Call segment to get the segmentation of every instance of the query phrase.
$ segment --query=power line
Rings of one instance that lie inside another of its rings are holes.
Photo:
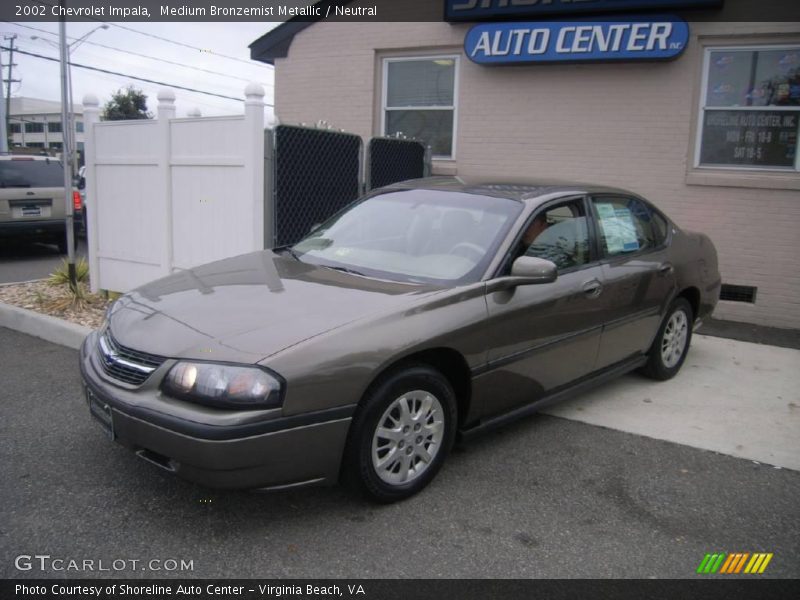
[[[219,76],[246,82],[250,82],[252,80],[196,66],[169,60],[111,46],[88,40],[84,40],[84,43],[146,59],[152,60],[181,67],[195,70]],[[15,22],[8,22],[14,25],[47,34],[57,38],[58,34],[39,28]],[[74,40],[78,39],[68,35],[68,38]]]
[[[240,94],[244,87],[244,83],[233,81],[224,80],[220,78],[208,76],[196,77],[189,73],[153,64],[143,64],[129,65],[120,60],[117,60],[103,68],[112,68],[120,71],[135,72],[140,78],[166,79],[177,83],[184,81],[182,85],[199,86],[204,90],[206,84],[215,88],[215,93],[231,95],[241,98]],[[102,49],[86,48],[80,57],[70,56],[74,60],[81,60],[84,65],[103,65],[105,61],[110,59],[108,53]],[[45,54],[44,46],[35,42],[45,41],[40,39],[26,44],[25,49],[31,52],[37,52]],[[107,76],[95,71],[92,75],[98,77],[106,77],[110,80],[122,81],[125,77]],[[158,86],[147,85],[147,87],[156,90]],[[274,88],[265,88],[270,92]],[[199,97],[193,93],[191,97]],[[22,58],[27,61],[27,56]],[[52,56],[48,52],[46,56]],[[186,79],[180,78],[185,75]],[[58,58],[57,54],[54,58]],[[141,86],[145,86],[144,82]]]
[[[274,66],[264,62],[260,65],[254,65],[252,61],[246,60],[216,52],[208,49],[195,46],[146,32],[126,26],[120,25],[116,23],[104,21],[94,17],[87,17],[94,21],[103,23],[155,39],[168,43],[198,51],[204,53],[254,66],[264,66],[274,68]],[[36,2],[53,8],[56,5],[40,0]]]
[[[162,86],[166,86],[185,91],[197,93],[221,98],[229,100],[243,101],[243,99],[225,95],[167,83],[118,72],[72,62],[68,62],[70,66],[113,75],[121,76],[126,78]],[[54,62],[60,62],[59,59],[30,52],[16,49],[18,53]],[[266,102],[265,106],[274,107],[274,105]],[[8,50],[9,48],[2,46],[1,49]]]
[[[252,61],[238,58],[223,54],[204,48],[197,47],[192,45],[181,42],[132,28],[114,23],[107,23],[110,25],[126,30],[179,46],[198,51],[205,54],[210,54],[219,57],[239,62],[253,66],[267,66],[273,68],[275,67],[267,63],[262,63],[262,65],[254,65]]]
[[[197,99],[196,95],[187,101],[195,105],[203,106],[217,110],[228,111],[230,110],[230,106],[221,104],[211,103]],[[119,77],[102,73],[95,73],[94,76],[118,84],[126,79]],[[157,93],[157,89],[147,85],[142,85],[143,91],[152,90],[148,92],[148,97],[153,96]]]

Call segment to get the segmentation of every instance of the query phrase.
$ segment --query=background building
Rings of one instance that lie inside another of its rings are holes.
[[[275,113],[283,124],[324,121],[363,136],[398,133],[424,138],[433,148],[435,174],[557,178],[594,182],[631,189],[654,202],[684,228],[709,233],[719,252],[724,294],[715,317],[787,328],[800,328],[800,262],[796,259],[800,228],[800,168],[797,151],[800,110],[800,23],[737,21],[731,12],[742,8],[742,2],[727,0],[723,6],[697,12],[682,10],[676,13],[688,22],[688,41],[674,60],[654,62],[572,62],[506,66],[477,64],[465,54],[465,38],[475,23],[422,22],[287,22],[251,44],[252,57],[275,65]],[[571,13],[558,19],[588,19]],[[523,17],[519,21],[537,21],[537,17]]]
[[[15,147],[41,148],[56,153],[60,153],[63,146],[63,137],[61,115],[61,103],[52,101],[25,97],[12,97],[10,101],[9,120],[9,148],[12,152]],[[76,128],[76,134],[75,138],[78,152],[83,156],[84,146],[83,107],[79,104],[74,104],[73,120]]]

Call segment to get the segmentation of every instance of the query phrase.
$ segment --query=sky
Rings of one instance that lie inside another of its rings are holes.
[[[265,103],[273,104],[274,94],[273,67],[250,59],[248,45],[279,23],[273,22],[247,23],[109,23],[109,28],[95,30],[84,43],[72,45],[71,62],[227,96],[244,99],[244,90],[249,82],[256,82],[265,89]],[[61,101],[59,63],[15,53],[13,78],[22,80],[11,85],[11,95]],[[132,85],[144,91],[147,96],[148,109],[155,114],[158,90],[164,87],[119,76],[95,72],[72,66],[73,102],[78,105],[87,93],[97,95],[102,107],[116,90]],[[0,35],[5,37],[16,34],[15,46],[20,50],[58,58],[58,23],[28,23],[0,22]],[[239,114],[243,113],[243,102],[175,89],[177,116],[184,116],[193,109],[198,109],[203,116]],[[67,42],[72,42],[98,26],[97,22],[84,23],[70,22],[67,26]],[[272,120],[272,108],[268,106],[264,113],[268,123]],[[8,51],[2,51],[2,64],[8,65]],[[3,68],[3,78],[8,78],[8,68]],[[8,40],[4,39],[3,46],[8,47]]]

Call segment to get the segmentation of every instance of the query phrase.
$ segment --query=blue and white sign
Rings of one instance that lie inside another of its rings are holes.
[[[654,10],[669,11],[681,8],[704,9],[721,7],[723,0],[445,0],[445,21],[474,21],[533,17],[538,18],[545,15],[562,15],[582,13],[602,13],[626,11]]]
[[[689,28],[686,22],[676,17],[630,17],[612,20],[540,22],[484,23],[472,27],[465,36],[464,49],[468,58],[479,64],[507,64],[606,61],[665,60],[675,58],[683,52],[689,39]]]

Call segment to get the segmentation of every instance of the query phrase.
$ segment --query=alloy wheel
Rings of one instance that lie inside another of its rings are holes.
[[[681,310],[676,310],[670,317],[664,330],[661,342],[661,356],[664,366],[669,369],[673,368],[680,360],[685,350],[688,337],[688,320],[686,314]]]
[[[378,477],[387,484],[400,485],[408,483],[420,477],[430,466],[441,449],[444,435],[444,411],[439,399],[428,391],[416,390],[404,394],[393,401],[384,412],[377,425],[372,442],[372,464]]]

